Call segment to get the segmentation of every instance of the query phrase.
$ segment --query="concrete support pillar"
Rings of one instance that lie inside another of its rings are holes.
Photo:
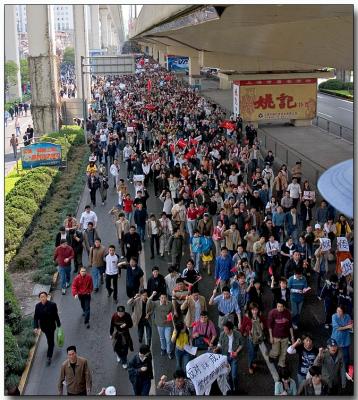
[[[111,20],[112,21],[111,17],[108,13],[107,19],[108,29],[108,47],[112,47],[113,45],[113,37],[112,24]]]
[[[189,58],[189,84],[192,85],[201,86],[200,66],[199,59],[199,53],[198,56],[194,56]]]
[[[98,11],[100,12],[101,32],[101,41],[102,49],[107,49],[108,47],[108,24],[107,20],[108,10],[106,9],[102,9],[102,8]]]
[[[101,47],[101,35],[99,23],[99,5],[93,4],[95,5],[90,5],[91,19],[91,25],[90,48],[93,49],[100,49]]]
[[[31,108],[35,134],[39,135],[59,130],[59,115],[60,111],[58,57],[56,56],[54,42],[54,29],[52,22],[51,7],[45,4],[41,5],[26,5],[28,38],[29,50],[29,71],[32,95]]]
[[[76,4],[72,7],[74,7],[74,12],[75,44],[75,64],[76,78],[77,94],[77,98],[83,98],[89,100],[91,99],[90,82],[90,75],[85,73],[83,80],[84,88],[82,88],[81,65],[81,56],[85,57],[89,57],[88,35],[87,20],[87,5]],[[85,60],[85,64],[88,64],[88,60]],[[88,71],[88,68],[84,68],[84,71]]]
[[[165,52],[160,50],[159,51],[159,57],[158,61],[159,63],[162,67],[166,67],[166,63]]]
[[[18,72],[16,77],[16,81],[15,85],[11,86],[9,90],[9,99],[17,98],[21,98],[22,94],[21,85],[20,64],[19,57],[19,49],[18,36],[16,22],[16,10],[15,5],[5,5],[5,30],[6,34],[5,47],[5,62],[10,61],[15,62],[18,67]]]

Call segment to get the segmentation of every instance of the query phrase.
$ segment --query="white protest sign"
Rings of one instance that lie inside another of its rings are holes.
[[[133,132],[134,131],[134,127],[127,127],[127,132]]]
[[[346,276],[353,273],[353,264],[350,260],[349,258],[348,258],[341,262],[342,275],[345,276]]]
[[[348,241],[346,237],[337,237],[337,250],[340,251],[344,251],[349,252],[349,246]]]
[[[134,175],[133,177],[133,181],[136,182],[143,182],[145,177],[143,176],[145,175]]]
[[[190,354],[194,356],[196,355],[198,348],[193,346],[187,345],[188,344],[184,345],[184,350]]]
[[[188,377],[193,383],[197,395],[209,395],[212,384],[215,380],[218,380],[218,385],[224,396],[230,388],[227,382],[227,376],[230,370],[230,365],[228,367],[227,356],[211,353],[205,353],[191,361],[186,366],[186,372]]]
[[[321,246],[321,250],[323,251],[327,251],[331,249],[331,240],[328,238],[320,238]]]
[[[303,195],[303,199],[305,200],[307,199],[313,201],[315,201],[315,191],[304,191]]]

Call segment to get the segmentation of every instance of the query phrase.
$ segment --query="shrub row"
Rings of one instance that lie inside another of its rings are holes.
[[[73,210],[83,189],[83,179],[79,172],[83,163],[83,171],[87,163],[83,156],[88,151],[84,143],[83,130],[76,126],[67,126],[59,133],[52,133],[41,138],[41,140],[63,145],[63,156],[67,157],[69,170],[62,172],[56,169],[45,167],[40,167],[30,171],[20,179],[6,197],[5,206],[5,257],[9,272],[25,248],[30,256],[28,260],[22,259],[25,268],[34,267],[37,265],[32,263],[32,252],[41,253],[41,247],[45,250],[45,244],[49,244],[50,230],[54,230],[61,210],[64,204]],[[24,370],[30,349],[35,341],[31,318],[22,318],[21,309],[14,293],[9,273],[5,272],[5,386],[17,386]],[[54,198],[62,199],[62,206],[49,210],[49,206]],[[41,246],[32,248],[30,240],[37,236],[42,238]],[[46,274],[54,271],[55,267],[52,262],[51,269],[46,269]],[[79,178],[80,183],[72,184]],[[49,256],[48,251],[41,254]],[[73,194],[77,198],[72,198]]]
[[[346,99],[353,100],[355,96],[346,90],[336,90],[324,89],[320,89],[321,94],[322,93],[325,93],[339,97]]]
[[[41,208],[52,194],[61,174],[59,170],[51,167],[39,167],[30,171],[18,180],[12,190],[7,194],[5,204],[5,265],[8,265],[11,260],[15,255],[23,240],[31,230],[33,224]],[[76,126],[65,126],[61,133],[51,133],[40,138],[42,142],[51,141],[52,143],[61,144],[63,148],[63,157],[69,158],[73,149],[84,142],[83,130]]]
[[[319,84],[319,89],[338,90],[346,90],[353,91],[354,89],[354,83],[352,82],[344,82],[340,80],[336,79],[330,79],[328,80],[323,82]]]

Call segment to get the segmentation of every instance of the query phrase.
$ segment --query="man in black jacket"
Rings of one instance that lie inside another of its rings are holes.
[[[139,353],[133,357],[129,364],[128,370],[129,378],[132,384],[135,396],[148,396],[150,391],[151,383],[152,378],[153,380],[152,357],[150,351],[150,347],[144,344],[140,346]]]
[[[50,366],[54,348],[54,335],[56,328],[61,326],[56,303],[47,300],[47,292],[43,291],[39,293],[40,302],[36,304],[34,316],[34,330],[35,334],[39,334],[41,330],[43,331],[46,336],[48,345],[47,356],[47,364]]]
[[[130,259],[129,258],[134,257],[138,258],[139,256],[140,251],[142,250],[142,246],[140,237],[136,230],[135,226],[131,226],[129,230],[124,236],[124,242],[126,249],[126,256],[128,263]]]
[[[159,299],[160,295],[162,294],[166,294],[167,292],[166,283],[164,277],[159,272],[159,268],[155,265],[152,269],[152,276],[148,279],[147,286],[148,296],[150,297],[155,290],[156,293],[152,299],[152,301],[160,300]]]

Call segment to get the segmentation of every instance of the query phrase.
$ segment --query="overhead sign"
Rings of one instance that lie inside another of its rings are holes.
[[[227,376],[230,370],[230,367],[227,360],[227,356],[211,353],[204,353],[186,364],[186,372],[188,377],[193,383],[197,395],[209,395],[213,381],[217,380],[221,392],[225,395],[230,388],[227,382]]]
[[[233,111],[235,118],[240,112],[240,86],[236,84],[233,84]]]
[[[56,166],[61,165],[62,161],[62,152],[61,145],[52,144],[52,143],[43,142],[34,144],[21,148],[21,157],[22,165],[23,169],[27,169],[42,166]]]
[[[90,67],[90,71],[92,74],[111,75],[115,75],[134,74],[136,65],[134,55],[121,55],[113,56],[95,56],[86,58],[89,62]]]
[[[283,79],[261,80],[241,80],[233,82],[234,98],[234,113],[236,103],[243,120],[248,121],[276,120],[299,119],[312,119],[316,117],[317,103],[317,82],[316,78],[301,78],[299,79]],[[235,87],[238,86],[237,94],[235,96]]]
[[[167,55],[167,68],[169,71],[184,72],[189,71],[189,57],[182,57],[171,55]]]

